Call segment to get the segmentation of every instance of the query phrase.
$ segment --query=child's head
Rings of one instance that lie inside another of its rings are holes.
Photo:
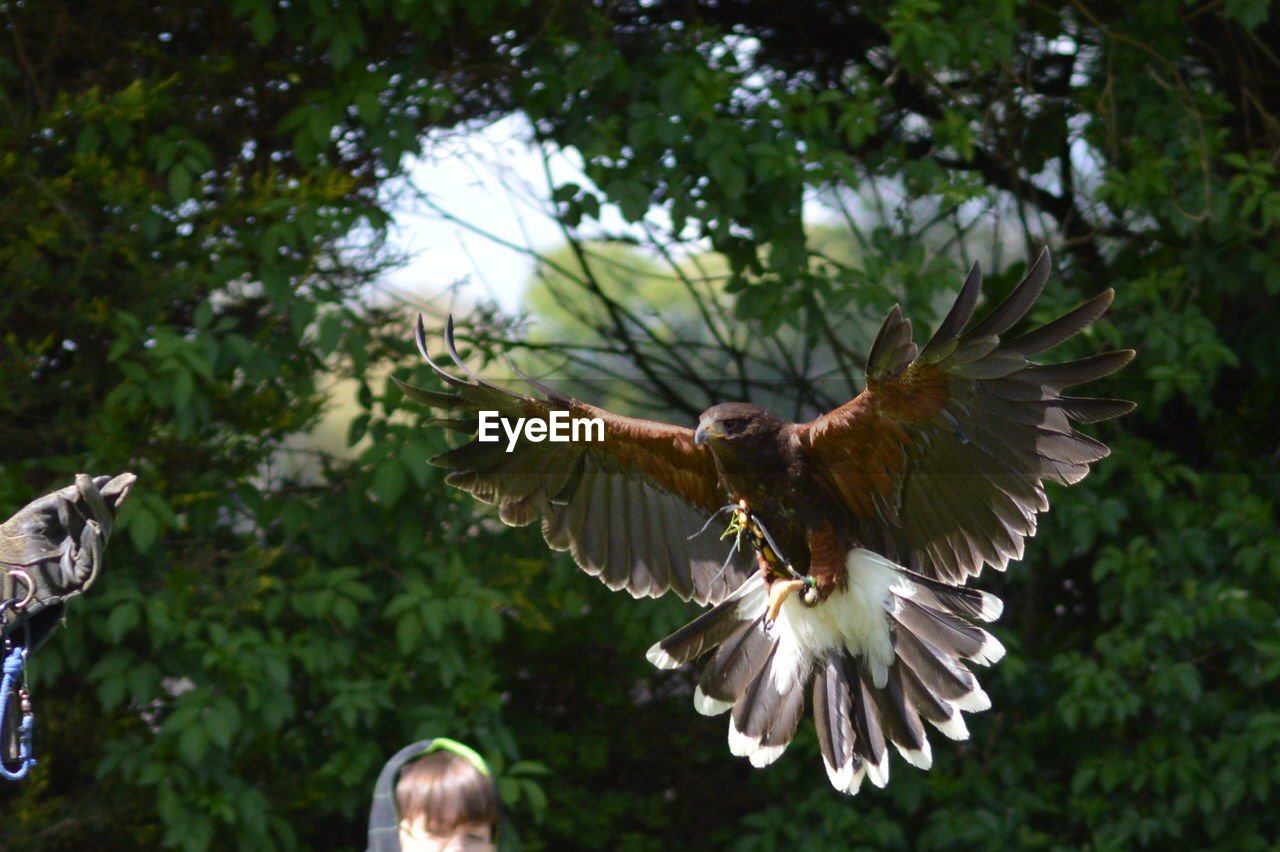
[[[499,817],[499,800],[493,780],[466,757],[451,750],[440,750],[429,753],[401,769],[396,789],[396,796],[400,820],[402,848],[467,848],[466,843],[450,844],[451,839],[488,843],[493,825]]]

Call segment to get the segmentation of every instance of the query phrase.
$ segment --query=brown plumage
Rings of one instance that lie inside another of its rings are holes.
[[[1127,401],[1061,397],[1064,388],[1107,375],[1131,360],[1130,349],[1042,367],[1028,359],[1076,334],[1103,314],[1113,298],[1110,289],[1056,320],[1013,339],[1001,338],[1032,307],[1049,273],[1047,250],[1011,295],[979,322],[970,322],[980,291],[981,272],[975,264],[953,307],[922,351],[911,340],[911,325],[893,308],[867,357],[867,388],[847,403],[808,423],[785,423],[750,403],[719,404],[702,413],[697,430],[617,415],[555,392],[525,376],[539,396],[514,393],[479,379],[458,358],[449,325],[445,343],[466,379],[451,376],[430,361],[419,321],[418,346],[452,395],[400,385],[414,399],[454,413],[440,425],[475,434],[481,410],[551,422],[554,412],[603,421],[603,441],[566,443],[472,441],[431,461],[451,471],[446,481],[494,504],[505,522],[524,525],[541,516],[544,537],[552,548],[569,550],[583,570],[638,597],[670,592],[714,607],[649,650],[650,661],[669,668],[712,652],[695,693],[695,708],[707,714],[731,709],[730,749],[762,766],[777,758],[793,737],[811,685],[815,722],[827,771],[836,788],[855,793],[865,775],[881,786],[888,778],[887,742],[918,767],[931,762],[923,720],[955,739],[967,736],[961,713],[990,705],[963,659],[990,664],[1004,653],[997,640],[968,621],[998,618],[999,600],[961,585],[988,564],[1000,570],[1019,557],[1048,503],[1042,482],[1076,483],[1108,450],[1070,425],[1117,417],[1133,408]],[[714,533],[696,534],[724,504],[745,501],[756,521],[771,535],[798,581],[782,565],[756,564],[744,548],[730,552]]]

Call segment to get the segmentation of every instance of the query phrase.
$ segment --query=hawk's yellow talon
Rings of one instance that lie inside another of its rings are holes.
[[[781,607],[789,595],[804,588],[806,584],[804,579],[780,580],[771,584],[768,593],[768,606],[766,611],[765,622],[766,627],[772,625],[776,619]]]

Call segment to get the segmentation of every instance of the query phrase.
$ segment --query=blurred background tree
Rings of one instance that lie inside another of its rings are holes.
[[[1280,181],[1280,27],[1262,0],[1186,4],[838,3],[375,0],[166,2],[1,2],[0,95],[0,515],[83,470],[140,474],[101,580],[33,664],[42,761],[27,781],[0,789],[1,845],[16,849],[153,847],[312,848],[360,846],[369,792],[381,760],[410,739],[444,733],[475,742],[494,762],[525,848],[1005,848],[1268,847],[1280,829],[1271,801],[1280,782],[1280,535],[1276,518]],[[693,713],[688,676],[653,672],[642,651],[691,612],[676,601],[631,602],[547,556],[535,530],[505,531],[422,462],[444,445],[384,382],[389,370],[427,382],[409,349],[409,312],[368,297],[390,258],[382,246],[397,181],[431,134],[522,113],[541,146],[578,154],[587,180],[553,188],[568,254],[547,257],[527,326],[481,311],[463,337],[476,367],[510,340],[521,363],[643,413],[686,422],[712,399],[751,398],[804,417],[854,393],[870,334],[895,300],[927,327],[974,258],[989,268],[988,297],[1004,293],[1044,242],[1054,246],[1058,272],[1037,318],[1114,285],[1118,304],[1080,351],[1134,345],[1140,358],[1103,392],[1140,401],[1135,415],[1095,430],[1115,451],[1082,486],[1059,493],[1023,563],[979,583],[1007,599],[999,634],[1011,654],[983,678],[996,706],[971,720],[972,740],[940,748],[928,774],[896,765],[890,786],[844,799],[827,786],[807,722],[787,757],[760,773],[726,753],[723,722]],[[339,379],[356,387],[340,449],[307,440]],[[624,252],[597,225],[612,210],[634,225]],[[805,200],[830,210],[838,227],[805,228]]]

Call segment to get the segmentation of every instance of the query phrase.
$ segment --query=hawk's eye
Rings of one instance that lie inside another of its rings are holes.
[[[726,428],[732,431],[736,431],[742,424],[742,420],[737,418],[733,418],[725,421]]]

